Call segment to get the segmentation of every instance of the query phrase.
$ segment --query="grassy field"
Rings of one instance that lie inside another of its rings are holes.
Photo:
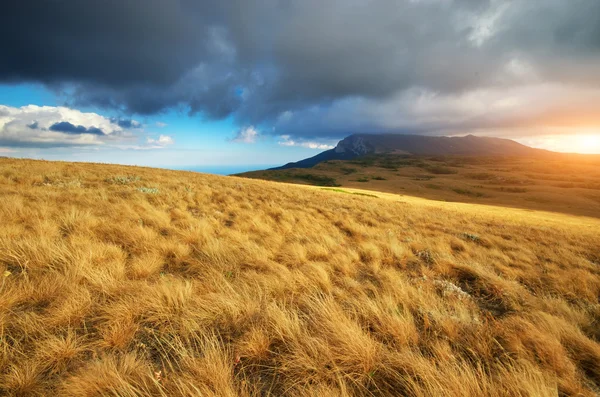
[[[336,187],[319,188],[248,179],[124,166],[0,159],[0,395],[15,396],[398,396],[597,396],[600,392],[600,218],[429,200]],[[470,168],[441,165],[465,174],[479,172]],[[376,173],[385,179],[398,169]],[[420,171],[426,176],[455,175]],[[350,178],[362,177],[359,172],[349,174]]]
[[[600,156],[555,154],[536,158],[514,157],[414,157],[391,155],[373,155],[348,161],[333,161],[322,163],[311,169],[296,169],[276,171],[259,171],[240,174],[245,177],[322,186],[341,186],[417,196],[437,200],[476,203],[569,213],[577,215],[600,217]]]

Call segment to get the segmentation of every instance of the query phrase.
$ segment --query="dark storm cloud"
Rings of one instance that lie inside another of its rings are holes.
[[[7,81],[30,80],[48,82],[78,81],[112,85],[139,83],[148,84],[168,84],[174,81],[190,67],[203,59],[202,41],[207,25],[203,18],[204,6],[192,6],[194,2],[151,0],[20,0],[3,3],[0,33],[5,40],[3,47],[3,61],[0,65],[0,76]]]
[[[64,122],[59,122],[52,124],[49,128],[50,131],[58,132],[62,132],[68,134],[84,134],[101,135],[105,135],[103,131],[96,127],[85,127],[81,125],[76,126],[70,122],[62,121]]]
[[[439,132],[444,123],[471,128],[472,120],[493,120],[484,114],[466,115],[456,101],[476,92],[493,90],[490,101],[502,98],[504,90],[535,84],[599,87],[600,81],[600,1],[596,0],[404,0],[330,0],[191,1],[142,0],[21,0],[3,6],[0,22],[0,34],[5,39],[0,67],[0,81],[40,81],[68,93],[65,98],[70,105],[95,105],[128,113],[153,114],[175,106],[214,119],[233,115],[241,126],[254,125],[269,133],[309,136],[340,136],[360,129],[374,131]],[[455,117],[437,117],[437,113],[456,112]],[[412,95],[416,89],[426,94]],[[416,105],[405,98],[421,101]]]

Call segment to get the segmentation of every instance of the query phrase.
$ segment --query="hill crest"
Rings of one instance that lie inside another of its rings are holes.
[[[273,168],[273,170],[295,168],[310,168],[321,162],[331,160],[350,160],[357,157],[370,154],[379,154],[383,153],[409,155],[439,155],[448,156],[452,155],[469,156],[525,156],[546,153],[546,151],[529,147],[508,139],[489,137],[482,137],[471,135],[459,137],[412,135],[388,134],[353,134],[340,141],[334,149],[330,149],[315,156],[296,162],[292,162],[280,167]]]

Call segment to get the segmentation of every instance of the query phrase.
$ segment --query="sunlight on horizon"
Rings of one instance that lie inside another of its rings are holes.
[[[530,138],[514,139],[523,144],[537,148],[559,152],[589,154],[600,154],[600,128],[597,133],[585,133],[574,135],[550,135]]]
[[[596,134],[594,135],[581,135],[576,138],[575,146],[577,147],[577,151],[581,153],[600,153],[600,135]]]

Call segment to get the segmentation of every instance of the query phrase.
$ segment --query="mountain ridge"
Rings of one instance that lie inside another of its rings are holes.
[[[450,155],[473,156],[491,156],[495,155],[510,156],[522,156],[549,153],[545,150],[532,148],[509,139],[469,135],[461,137],[414,135],[391,134],[353,134],[338,142],[335,148],[328,150],[306,159],[295,162],[291,162],[279,167],[272,168],[269,170],[280,170],[294,168],[310,168],[321,162],[331,160],[350,160],[357,157],[369,154],[377,154],[381,153],[411,155]]]

